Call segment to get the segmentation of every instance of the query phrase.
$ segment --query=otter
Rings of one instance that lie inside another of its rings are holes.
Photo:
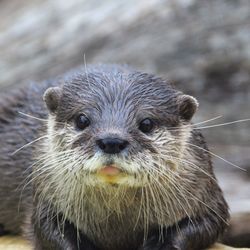
[[[186,250],[205,249],[215,242],[225,230],[229,218],[228,207],[214,174],[209,152],[202,134],[191,122],[198,106],[196,99],[177,90],[162,78],[135,70],[127,66],[119,65],[94,65],[78,68],[58,78],[38,84],[33,83],[22,86],[0,97],[0,223],[6,232],[23,233],[32,241],[34,249],[143,250],[167,250],[171,249]]]

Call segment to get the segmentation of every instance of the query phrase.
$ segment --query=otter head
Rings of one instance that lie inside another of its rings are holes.
[[[186,142],[190,134],[190,121],[198,106],[196,99],[175,90],[163,80],[147,74],[135,72],[109,71],[98,70],[85,74],[77,74],[66,82],[63,86],[50,88],[44,93],[44,100],[49,111],[48,136],[46,159],[47,163],[53,165],[48,171],[54,181],[58,177],[65,185],[76,181],[83,185],[95,187],[109,185],[133,187],[139,187],[148,185],[156,179],[163,178],[170,172],[177,168],[181,161]]]

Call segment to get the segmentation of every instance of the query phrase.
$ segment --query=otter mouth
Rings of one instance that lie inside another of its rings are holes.
[[[116,176],[122,173],[122,172],[124,173],[121,169],[116,166],[117,165],[111,164],[113,165],[105,165],[96,173],[103,175],[112,176]]]
[[[98,179],[102,182],[108,183],[111,184],[118,184],[122,182],[122,180],[123,180],[129,176],[129,174],[119,166],[120,165],[113,162],[109,161],[105,163],[96,171],[96,175]]]

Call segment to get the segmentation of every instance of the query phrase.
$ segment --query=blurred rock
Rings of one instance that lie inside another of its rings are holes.
[[[31,247],[29,243],[21,237],[15,236],[4,236],[0,237],[0,250],[31,250]]]
[[[219,244],[215,244],[214,246],[209,249],[210,250],[229,250],[238,249],[245,250],[249,250],[249,248],[238,248],[230,247],[225,245]]]
[[[101,1],[74,0],[70,1],[58,0],[1,0],[0,5],[1,22],[0,27],[0,81],[1,91],[19,84],[33,80],[40,81],[58,75],[75,66],[84,63],[84,54],[87,63],[127,63],[145,71],[158,73],[184,91],[197,97],[200,104],[200,109],[195,118],[195,122],[203,121],[221,115],[221,119],[208,123],[202,124],[202,129],[211,147],[213,152],[241,167],[245,168],[248,172],[241,171],[215,156],[214,160],[219,179],[231,208],[233,215],[249,211],[250,192],[247,191],[250,175],[250,122],[246,122],[237,124],[213,128],[205,128],[208,125],[248,118],[250,117],[250,0],[209,0],[163,0],[117,1],[113,0]],[[237,181],[236,185],[231,186]]]

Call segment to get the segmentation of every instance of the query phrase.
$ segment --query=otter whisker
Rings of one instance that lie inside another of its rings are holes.
[[[242,168],[241,167],[218,155],[214,153],[210,150],[208,150],[204,148],[188,142],[186,140],[185,144],[187,144],[193,147],[199,148],[199,149],[203,150],[203,151],[208,153],[213,156],[227,163],[232,166],[237,168],[243,171],[246,171],[246,169]],[[175,139],[173,138],[174,139],[169,139],[169,143],[172,140],[174,143]],[[164,150],[161,151],[164,152]],[[176,138],[178,138],[177,136]],[[169,153],[168,151],[167,153]],[[194,164],[193,162],[192,164]]]
[[[29,142],[26,144],[22,146],[13,152],[11,155],[14,155],[18,152],[24,148],[25,148],[36,142],[40,140],[48,137],[48,135],[44,135],[46,136],[42,136],[30,142]]]
[[[149,225],[150,209],[150,204],[148,192],[148,189],[145,189],[146,197],[146,210],[145,208],[146,213],[146,217],[144,218],[145,222],[145,226],[146,226],[144,229],[144,240],[146,240],[148,236],[149,229]]]
[[[148,185],[149,191],[150,191],[153,203],[153,204],[154,209],[153,210],[158,214],[163,211],[162,207],[161,206],[161,202],[159,202],[160,200],[158,199],[158,203],[157,204],[156,194],[153,190],[154,190],[153,185]],[[162,220],[161,221],[160,219],[159,224],[162,224]],[[158,207],[159,205],[159,209]]]
[[[159,194],[158,195],[159,190],[156,188],[155,187],[154,183],[150,184],[152,185],[148,185],[148,187],[150,191],[153,202],[153,212],[154,210],[156,215],[155,215],[158,222],[159,232],[159,241],[162,240],[163,240],[163,227],[165,226],[164,221],[164,216],[169,216],[165,211],[165,210],[169,210],[169,206],[167,205],[165,209],[163,209],[161,200]]]
[[[218,127],[222,126],[229,125],[237,123],[245,122],[250,121],[250,118],[246,119],[242,119],[229,122],[224,122],[226,123],[217,124],[208,126],[198,127],[193,129],[205,129],[209,128]]]
[[[49,120],[48,119],[44,119],[39,117],[34,116],[30,114],[25,113],[21,111],[18,111],[16,112],[26,117],[34,119],[39,121],[44,122],[47,124]],[[59,124],[61,124],[66,126],[68,125],[64,122],[54,121],[54,123]]]
[[[159,189],[161,186],[162,185],[156,177],[152,174],[149,176],[151,177],[153,181],[152,184],[151,184],[148,186],[156,189],[155,195],[156,194],[158,198],[157,200],[156,207],[158,210],[157,206],[161,207],[160,208],[160,211],[162,215],[167,215],[169,216],[163,209],[161,200],[163,201],[164,204],[163,205],[168,208],[172,205],[169,202],[171,198],[169,197],[167,192],[163,192],[159,191]],[[175,214],[170,215],[173,216],[175,216]],[[161,194],[162,198],[162,199],[160,197]]]
[[[154,179],[156,183],[158,183],[157,187],[158,185],[158,187],[161,186],[163,185],[159,182],[159,180],[154,177],[156,177],[154,173],[157,171],[158,172],[159,171],[160,174],[161,172],[158,170],[154,168],[150,168],[150,169],[145,168],[145,170],[149,173],[152,178],[153,176],[153,180]],[[166,179],[169,179],[169,175],[168,178]],[[152,160],[151,160],[152,162],[154,161]]]
[[[139,207],[137,218],[134,225],[133,230],[134,231],[135,231],[138,224],[139,220],[141,217],[142,210],[144,199],[144,187],[143,187],[140,189],[141,193],[140,198],[141,196]]]
[[[181,157],[176,157],[171,155],[171,156],[170,158],[167,154],[166,156],[165,156],[167,160],[168,158],[168,156],[170,160],[176,159],[175,160],[178,162],[182,163],[186,163],[185,167],[186,166],[189,167],[193,167],[193,168],[198,170],[203,173],[210,178],[215,181],[216,181],[216,179],[206,171],[194,163],[185,159],[179,158]]]
[[[25,188],[37,178],[39,177],[37,176],[41,175],[47,171],[48,171],[48,168],[44,169],[44,167],[40,166],[37,170],[33,169],[33,172],[28,175],[27,176],[18,186],[17,189],[21,188],[22,187],[21,193],[19,198],[18,207],[18,212],[20,208],[20,203],[22,199],[22,194]],[[54,161],[56,162],[64,161],[68,158],[61,158],[63,159],[58,158],[58,159]],[[35,162],[28,168],[33,168],[36,164],[37,166],[37,162]],[[50,164],[55,163],[52,161],[50,161]],[[41,171],[40,167],[42,167],[43,171]],[[53,166],[51,166],[51,169],[55,167]],[[46,158],[50,157],[49,156],[48,154]],[[37,174],[38,171],[39,175]]]
[[[196,196],[191,193],[188,189],[184,189],[188,194],[189,195],[194,199],[205,206],[206,207],[213,212],[221,219],[224,220],[222,221],[228,224],[227,220],[226,222],[225,220],[221,215],[210,206],[201,200]],[[177,174],[171,170],[170,171],[173,175],[177,176]]]
[[[208,123],[215,120],[219,119],[223,117],[224,116],[220,115],[215,117],[214,117],[207,120],[206,120],[199,122],[185,125],[181,125],[183,126],[183,131],[185,128],[186,127],[190,127],[190,125],[193,126],[199,125],[201,124]],[[176,129],[176,126],[171,126],[173,127],[168,127],[168,129]]]
[[[203,148],[194,144],[186,142],[187,144],[193,147],[198,148],[218,158],[232,166],[233,166],[243,171],[246,171],[246,169],[242,168],[235,164],[216,154],[212,152],[209,150]]]
[[[178,189],[176,185],[176,180],[172,178],[167,174],[162,171],[159,170],[161,169],[157,169],[158,172],[160,176],[165,177],[167,178],[167,182],[168,180],[173,186],[176,190],[174,191],[172,190],[170,186],[169,185],[170,191],[174,197],[176,201],[178,201],[180,205],[187,215],[189,218],[189,215],[186,210],[180,202],[180,199],[176,196],[176,192],[177,194],[179,190],[180,192],[180,193],[186,202],[188,206],[190,208],[191,210],[191,208],[185,196],[181,193],[181,189]],[[162,186],[162,183],[158,181],[159,188],[160,187],[162,187],[163,189],[164,190],[164,186]]]
[[[86,57],[85,53],[83,54],[84,60],[84,67],[87,80],[88,85],[90,88],[90,84],[88,74],[87,68]]]
[[[213,118],[211,118],[207,120],[199,122],[192,124],[192,126],[195,126],[206,123],[219,119],[223,117],[224,116],[220,115],[218,116],[217,116]]]
[[[154,173],[155,171],[158,172],[160,176],[164,176],[168,179],[166,180],[172,180],[171,176],[169,176],[165,169],[157,168],[154,167],[153,169]],[[157,165],[163,165],[163,163],[159,162],[160,163],[156,162]],[[154,162],[153,159],[152,162]],[[173,172],[172,170],[171,173]],[[178,157],[177,159],[179,159]]]
[[[41,197],[38,199],[43,200],[44,200],[44,197],[49,200],[48,198],[49,196],[46,197],[46,194],[50,194],[51,189],[50,187],[55,183],[57,183],[56,176],[54,176],[54,178],[49,181],[51,182],[48,182],[47,180],[48,177],[52,175],[50,174],[51,175],[47,174],[47,177],[46,176],[42,178],[46,178],[44,180],[49,183],[47,184],[49,185],[42,187],[42,191],[43,191],[39,196]],[[37,191],[34,196],[35,198],[37,195],[38,190],[40,193],[39,186],[37,190]],[[54,196],[52,196],[51,201],[53,197]]]
[[[177,127],[168,127],[168,130],[174,132],[182,131],[185,132],[187,128],[193,127],[191,128],[195,130],[200,130],[210,128],[225,126],[234,124],[239,123],[246,122],[250,121],[250,118],[246,118],[248,119],[241,119],[233,121],[217,124],[205,126],[197,127],[195,126],[203,123],[189,124],[185,125],[181,125],[183,126],[179,128]]]
[[[219,213],[210,206],[195,196],[189,191],[187,189],[186,192],[188,192],[189,195],[200,203],[202,204],[214,213],[227,225],[229,225],[229,222],[224,219]]]
[[[166,200],[165,202],[165,197],[163,197],[162,195],[165,206],[169,208],[170,206],[172,213],[172,217],[175,218],[174,221],[178,221],[177,214],[181,214],[180,213],[178,206],[175,206],[175,211],[173,208],[173,203],[174,205],[176,200],[177,201],[184,211],[187,216],[188,216],[189,220],[193,221],[192,220],[189,214],[180,201],[180,200],[177,196],[177,199],[175,194],[175,202],[169,195]],[[157,181],[156,187],[159,189],[156,193],[160,194],[164,194],[166,195],[167,193],[164,187],[161,183]],[[172,195],[176,193],[177,195],[178,193],[178,188],[177,190],[174,184],[175,181],[170,181],[172,178],[169,178],[169,175],[166,180],[171,182],[175,190],[171,190],[173,189],[169,186],[168,185],[168,190],[170,191]],[[177,222],[176,224],[177,230],[179,229]],[[189,208],[189,204],[186,199],[186,201]],[[182,193],[181,194],[183,197]]]
[[[70,158],[70,154],[64,154],[60,157],[59,155],[57,159],[53,159],[48,158],[45,160],[38,162],[40,161],[34,162],[35,163],[31,166],[35,167],[34,166],[36,167],[30,175],[29,177],[33,175],[38,177],[37,174],[37,173],[42,174],[46,172],[55,168],[56,167],[52,165],[55,164],[60,164],[62,161],[65,165],[65,163],[70,163],[71,159]],[[73,154],[74,152],[70,153]],[[34,181],[33,179],[32,181]]]
[[[24,116],[34,119],[45,122],[49,122],[48,121],[47,119],[43,119],[38,117],[32,116],[34,115],[27,114],[23,112],[19,111],[16,112]]]

